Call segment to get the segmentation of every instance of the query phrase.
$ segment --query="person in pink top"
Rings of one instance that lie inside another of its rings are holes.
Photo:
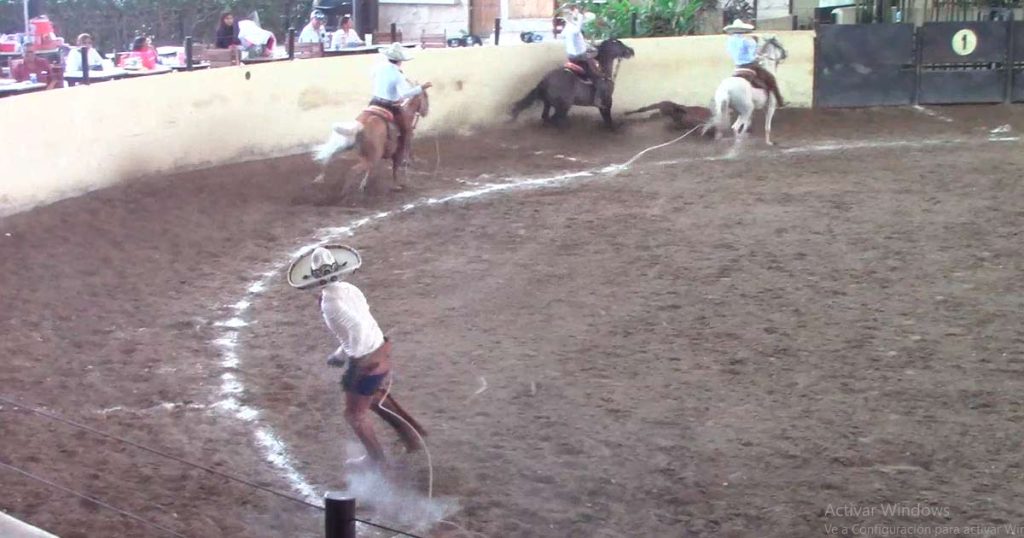
[[[421,449],[424,430],[395,400],[391,393],[391,358],[392,344],[382,331],[371,313],[365,296],[356,285],[339,280],[345,274],[353,271],[362,263],[357,253],[347,247],[331,245],[317,248],[300,256],[289,269],[289,282],[300,289],[322,288],[318,300],[322,316],[328,328],[341,344],[327,359],[328,366],[345,369],[340,382],[345,396],[344,417],[364,446],[371,461],[376,464],[384,464],[385,458],[384,451],[375,434],[370,417],[371,410],[396,430],[409,452]]]
[[[126,62],[138,61],[143,68],[151,70],[157,66],[157,51],[152,45],[150,38],[144,36],[140,36],[135,38],[132,45],[132,51]],[[137,58],[139,60],[132,60]]]

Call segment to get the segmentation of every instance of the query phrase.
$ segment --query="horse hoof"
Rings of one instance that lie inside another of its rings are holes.
[[[325,174],[319,174],[313,179],[313,183],[323,183],[325,178]]]
[[[392,192],[400,192],[405,190],[406,189],[406,185],[402,184],[396,184],[398,185],[394,185],[391,189]]]

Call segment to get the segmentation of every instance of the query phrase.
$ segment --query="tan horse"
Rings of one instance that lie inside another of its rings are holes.
[[[354,121],[335,123],[327,141],[314,148],[314,160],[321,164],[322,168],[320,173],[314,181],[319,182],[324,180],[328,165],[335,155],[353,148],[358,148],[358,162],[352,169],[364,173],[359,186],[360,191],[365,190],[370,175],[378,162],[386,159],[391,160],[392,168],[393,190],[400,190],[405,187],[399,178],[399,171],[407,156],[398,152],[398,126],[393,122],[391,113],[379,107],[372,106],[365,109]],[[429,110],[429,100],[426,90],[420,94],[409,99],[402,104],[403,113],[409,138],[407,145],[410,150],[414,131],[419,118],[428,116]],[[345,184],[342,185],[342,194],[346,193]]]

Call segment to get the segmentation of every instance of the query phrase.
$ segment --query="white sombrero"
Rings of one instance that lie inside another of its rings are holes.
[[[724,27],[723,30],[727,33],[746,33],[751,32],[755,30],[754,26],[746,23],[739,19],[735,19],[733,23]]]
[[[380,53],[389,60],[402,62],[409,61],[413,59],[410,55],[408,55],[404,47],[399,43],[392,43],[391,45],[380,50]]]
[[[361,257],[355,249],[342,245],[324,245],[312,249],[300,255],[290,266],[288,272],[288,281],[291,286],[300,289],[308,289],[338,281],[343,275],[353,272],[361,266]]]

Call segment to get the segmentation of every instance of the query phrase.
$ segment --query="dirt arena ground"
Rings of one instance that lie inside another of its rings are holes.
[[[261,426],[278,435],[296,471],[319,492],[344,488],[353,436],[342,420],[336,372],[323,365],[334,345],[315,308],[315,293],[291,290],[278,269],[262,290],[246,290],[325,229],[490,183],[591,171],[568,181],[419,207],[368,222],[343,241],[361,250],[365,267],[353,277],[395,343],[396,395],[427,427],[437,497],[456,506],[441,524],[420,533],[436,537],[795,537],[827,535],[831,529],[1024,525],[1021,453],[1024,389],[1022,256],[1024,108],[1003,106],[833,112],[782,110],[776,118],[777,149],[752,138],[737,158],[722,159],[731,145],[692,139],[652,152],[618,175],[600,171],[674,135],[658,121],[631,123],[614,135],[596,129],[596,118],[585,115],[564,135],[532,125],[419,142],[409,191],[337,200],[337,184],[309,185],[316,171],[305,155],[134,182],[0,220],[0,394],[291,494],[298,494],[253,433]],[[0,460],[93,496],[190,537],[321,536],[320,512],[5,405],[0,408]],[[167,535],[1,468],[3,510],[67,538]],[[426,485],[425,463],[420,456],[403,458],[411,486]],[[247,422],[217,404],[227,397],[260,414]],[[231,333],[238,366],[223,365],[225,333]],[[394,523],[389,513],[368,505],[363,516]],[[890,517],[877,508],[896,505],[909,509]]]

